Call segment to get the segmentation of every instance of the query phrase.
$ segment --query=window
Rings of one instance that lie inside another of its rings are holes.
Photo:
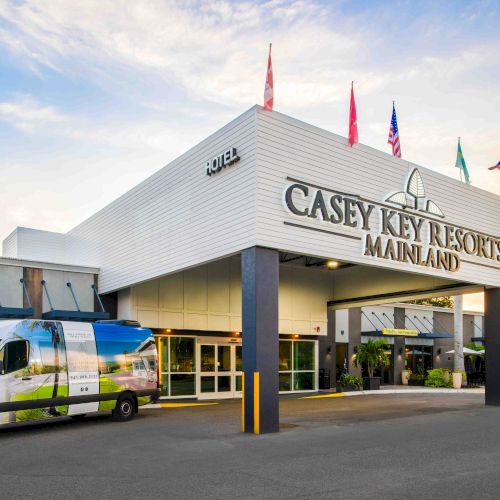
[[[6,344],[0,355],[0,361],[2,361],[2,370],[4,374],[11,373],[25,368],[28,366],[29,346],[28,342],[23,340],[16,341],[13,341]]]
[[[311,391],[316,389],[316,341],[308,341],[280,340],[279,345],[279,392],[300,391]]]
[[[292,371],[292,341],[279,341],[279,371]]]
[[[192,396],[196,394],[195,373],[195,338],[191,337],[178,337],[170,336],[168,337],[157,337],[158,358],[159,370],[160,374],[159,381],[160,394],[167,397],[182,396]]]
[[[195,372],[195,339],[187,337],[170,337],[170,370],[173,372]]]

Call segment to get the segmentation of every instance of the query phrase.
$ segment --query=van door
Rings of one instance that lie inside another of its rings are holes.
[[[30,409],[33,398],[33,377],[29,368],[29,342],[25,340],[10,340],[0,350],[0,407],[5,407],[6,411],[0,414],[0,423],[7,423],[31,418],[23,413]]]
[[[91,324],[85,323],[62,322],[66,349],[68,372],[68,380],[69,386],[68,395],[71,401],[75,400],[75,403],[70,405],[68,409],[68,415],[74,415],[99,411],[99,381],[98,360],[94,330]],[[79,400],[83,402],[78,403]]]

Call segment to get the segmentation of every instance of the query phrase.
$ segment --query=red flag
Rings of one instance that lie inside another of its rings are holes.
[[[353,84],[352,82],[351,93],[350,106],[349,125],[349,129],[348,142],[351,147],[358,142],[357,114],[355,101],[353,89]]]
[[[497,169],[500,170],[500,160],[495,166],[489,167],[489,170],[493,170]]]
[[[269,52],[267,72],[266,79],[264,95],[264,110],[273,110],[274,91],[273,88],[273,75],[271,55],[271,43],[269,46]]]

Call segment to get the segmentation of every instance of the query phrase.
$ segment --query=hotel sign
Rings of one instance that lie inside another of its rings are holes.
[[[210,160],[206,161],[205,168],[206,175],[210,176],[219,172],[223,169],[239,161],[240,159],[234,146],[224,152],[219,154]]]
[[[363,255],[376,259],[382,259],[453,272],[460,270],[461,259],[464,254],[474,256],[492,264],[500,262],[500,238],[470,230],[443,222],[444,214],[435,202],[426,198],[423,183],[419,173],[416,168],[410,176],[405,191],[394,193],[385,200],[389,205],[368,200],[356,195],[338,192],[298,181],[286,186],[284,194],[285,207],[294,215],[312,221],[320,221],[325,225],[349,227],[359,231],[363,246]]]

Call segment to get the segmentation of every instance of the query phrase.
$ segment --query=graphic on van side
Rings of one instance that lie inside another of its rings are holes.
[[[0,321],[0,424],[78,414],[101,410],[113,410],[122,391],[131,391],[136,395],[139,405],[147,403],[157,391],[156,368],[156,350],[151,331],[146,329],[107,325],[35,320]]]

